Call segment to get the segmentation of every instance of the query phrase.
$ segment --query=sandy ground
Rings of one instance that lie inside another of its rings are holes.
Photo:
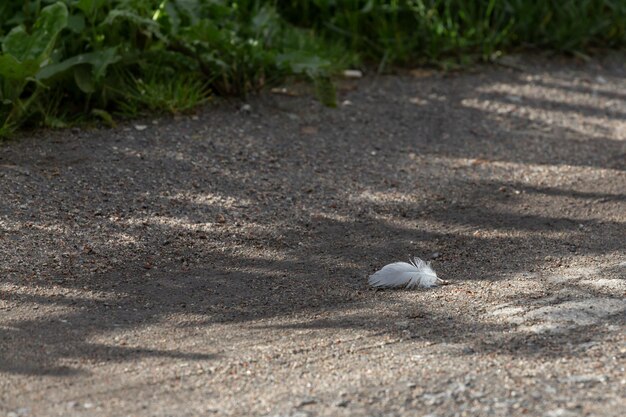
[[[139,121],[111,130],[38,132],[0,146],[0,416],[527,416],[622,416],[626,405],[626,73],[623,55],[585,63],[524,57],[511,58],[506,66],[488,67],[457,75],[423,71],[342,82],[339,109],[325,109],[307,95],[264,94],[247,103],[223,103],[193,116]],[[437,273],[454,285],[419,291],[372,291],[367,286],[367,276],[388,262],[407,259],[411,254],[432,260]]]

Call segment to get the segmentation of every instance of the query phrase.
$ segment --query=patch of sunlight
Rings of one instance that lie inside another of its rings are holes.
[[[357,195],[349,197],[349,201],[355,203],[367,202],[368,203],[376,203],[380,204],[392,202],[417,202],[421,200],[419,194],[406,193],[395,191],[374,191],[366,190]]]
[[[581,280],[579,283],[600,290],[609,290],[614,291],[617,293],[622,292],[622,293],[626,292],[626,279],[620,279],[618,278],[614,279],[600,278],[598,279],[589,279]]]
[[[512,316],[518,314],[523,313],[526,311],[524,307],[505,305],[501,305],[503,306],[497,306],[497,308],[490,312],[489,313],[490,315],[499,316]]]
[[[254,275],[260,278],[275,277],[284,277],[285,273],[283,270],[275,269],[271,269],[276,267],[271,265],[267,267],[262,267],[242,266],[240,265],[232,268],[228,268],[236,271],[249,274]]]
[[[623,276],[623,272],[615,272],[611,273],[612,269],[618,270],[621,264],[608,265],[604,264],[603,267],[596,267],[574,266],[562,271],[558,274],[551,275],[547,277],[549,282],[559,284],[575,285],[579,287],[583,287],[592,288],[596,291],[603,291],[612,294],[619,294],[626,291],[626,279],[618,277]],[[614,279],[613,276],[619,276]]]
[[[580,112],[576,112],[546,109],[542,108],[538,109],[523,103],[510,103],[504,102],[505,96],[503,100],[468,98],[461,100],[463,106],[491,113],[502,115],[509,115],[513,113],[518,117],[524,118],[530,121],[541,122],[548,126],[552,126],[562,128],[587,136],[600,139],[604,139],[608,136],[613,136],[622,135],[615,129],[608,130],[607,117],[602,117],[586,115]],[[523,133],[535,134],[537,132],[527,131]]]
[[[587,299],[567,301],[558,304],[541,307],[530,311],[523,316],[524,321],[539,321],[539,323],[527,326],[523,329],[534,333],[555,332],[559,332],[573,327],[593,325],[598,323],[603,319],[616,314],[626,313],[626,300],[621,299],[592,297]]]
[[[563,230],[545,230],[541,229],[529,230],[522,228],[516,228],[514,224],[509,226],[505,225],[499,227],[495,225],[484,226],[480,221],[475,219],[461,220],[448,219],[440,220],[428,216],[413,218],[406,218],[398,216],[398,214],[393,213],[391,214],[378,214],[371,216],[391,228],[399,228],[409,230],[418,230],[423,233],[428,233],[434,235],[441,235],[444,230],[449,234],[451,229],[456,236],[464,236],[476,239],[522,239],[536,236],[539,232],[543,238],[550,239],[559,240],[563,238]],[[497,211],[492,207],[490,212],[495,214]],[[511,212],[505,211],[501,214],[505,216]],[[570,232],[577,232],[575,229]]]
[[[19,221],[8,219],[0,220],[0,227],[3,231],[8,232],[13,232],[22,231],[25,229],[32,229],[42,231],[50,232],[54,234],[76,234],[76,232],[71,228],[65,225],[59,223],[53,224],[54,223],[40,224],[35,222],[29,221]]]
[[[166,197],[167,199],[182,202],[208,206],[219,206],[225,208],[238,207],[246,207],[254,204],[251,200],[243,198],[237,198],[230,196],[225,196],[214,193],[193,194],[187,193],[178,193]]]
[[[123,246],[126,245],[137,244],[141,241],[138,237],[127,233],[119,232],[117,233],[113,233],[110,237],[106,242],[107,245]]]
[[[242,257],[247,262],[270,261],[285,261],[289,260],[286,253],[282,250],[278,250],[268,247],[260,249],[253,247],[246,246],[242,246],[237,248],[237,255]]]
[[[131,226],[143,226],[147,224],[156,225],[160,225],[194,231],[197,230],[203,230],[206,228],[210,228],[214,224],[213,222],[205,223],[191,223],[187,218],[160,216],[141,216],[120,220],[119,223],[125,224]]]
[[[20,222],[14,221],[6,218],[4,219],[0,219],[0,229],[5,232],[14,232],[19,231],[22,227],[22,222]]]
[[[573,105],[581,105],[598,108],[598,110],[615,108],[621,104],[615,99],[606,99],[595,94],[596,88],[585,91],[577,91],[573,90],[576,86],[570,84],[562,83],[563,88],[530,83],[525,84],[512,84],[498,83],[479,88],[477,91],[484,93],[495,93],[502,94],[502,101],[516,101],[523,104],[525,99],[540,100],[549,105],[556,105],[560,104]],[[555,97],[567,98],[567,102],[563,101],[555,101]]]
[[[551,84],[555,87],[561,87],[568,90],[568,93],[572,89],[580,89],[584,94],[584,90],[588,90],[588,94],[593,94],[594,91],[601,93],[616,94],[615,83],[624,83],[624,80],[616,77],[606,78],[600,83],[597,79],[577,78],[571,78],[566,74],[567,79],[560,78],[557,76],[553,76],[545,74],[537,74],[535,75],[528,75],[525,80],[530,83],[538,82],[545,84]],[[544,88],[549,88],[549,86],[545,86]]]
[[[152,216],[140,216],[119,220],[116,222],[134,227],[150,225],[163,226],[174,229],[178,229],[196,232],[202,232],[211,233],[216,231],[216,225],[221,224],[218,220],[207,222],[193,222],[185,217],[176,217],[160,215]],[[276,234],[276,227],[277,223],[269,225],[249,221],[242,224],[236,231],[230,233],[257,232],[261,232],[267,234]]]
[[[537,181],[532,177],[536,174],[539,179],[544,178],[546,174],[562,174],[567,173],[572,182],[575,182],[576,176],[582,177],[587,180],[594,178],[598,179],[619,175],[623,175],[623,170],[614,168],[592,167],[561,163],[555,164],[548,164],[524,162],[489,160],[477,158],[443,157],[428,155],[429,160],[432,164],[436,164],[454,169],[462,169],[467,168],[480,169],[484,167],[488,168],[491,176],[499,179],[501,173],[505,172],[515,175],[518,173],[524,174],[518,178],[526,182],[533,183]],[[494,168],[501,169],[501,172],[493,170]],[[616,197],[622,194],[615,194]]]
[[[336,222],[349,223],[354,223],[354,216],[348,215],[344,215],[337,213],[333,212],[329,212],[318,210],[311,210],[310,215],[311,219],[316,221],[325,220],[331,220]]]
[[[32,295],[41,298],[49,297],[52,300],[62,295],[75,300],[114,301],[119,299],[120,295],[120,291],[114,292],[110,292],[101,290],[79,289],[75,288],[69,289],[65,287],[56,285],[42,286],[29,286],[12,283],[0,283],[0,291],[5,292],[7,298],[12,295],[21,296],[27,296]],[[64,299],[62,297],[58,299]]]

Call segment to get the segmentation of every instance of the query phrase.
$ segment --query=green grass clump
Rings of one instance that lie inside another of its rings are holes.
[[[345,64],[347,53],[342,47],[332,46],[309,30],[293,26],[282,19],[272,2],[212,0],[29,0],[20,2],[3,2],[0,7],[0,137],[6,136],[22,125],[39,125],[57,127],[92,116],[113,125],[114,117],[135,116],[147,112],[186,112],[207,101],[214,93],[244,95],[290,74],[302,75],[312,79],[325,78]]]
[[[533,47],[568,53],[582,52],[594,48],[623,47],[626,43],[626,2],[622,0],[413,0],[326,0],[304,1],[276,1],[283,16],[291,23],[305,27],[314,28],[316,32],[331,39],[340,39],[348,48],[359,53],[363,58],[378,62],[384,66],[393,64],[442,63],[455,60],[460,63],[474,59],[488,60],[504,51],[522,47]]]
[[[116,118],[137,116],[147,112],[186,112],[207,101],[213,95],[243,95],[278,81],[291,74],[311,79],[321,102],[331,106],[337,104],[331,76],[347,66],[374,64],[381,70],[397,65],[437,64],[444,67],[459,66],[478,60],[489,61],[503,53],[520,48],[537,48],[563,53],[586,54],[596,49],[619,48],[626,46],[626,0],[197,0],[26,0],[0,2],[0,139],[20,127],[29,125],[59,127],[93,117],[113,125]]]

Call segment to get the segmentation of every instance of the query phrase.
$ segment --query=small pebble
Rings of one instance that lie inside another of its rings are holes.
[[[347,78],[362,78],[363,74],[361,70],[347,69],[349,70],[344,70],[343,75]]]

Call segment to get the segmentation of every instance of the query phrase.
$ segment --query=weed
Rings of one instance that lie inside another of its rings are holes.
[[[318,98],[327,105],[336,105],[336,95],[331,77],[346,67],[374,63],[380,72],[396,65],[436,64],[444,68],[463,67],[477,60],[488,61],[508,51],[531,47],[584,56],[595,48],[622,47],[626,45],[626,1],[617,0],[240,0],[26,0],[0,2],[0,137],[4,137],[23,125],[62,126],[91,116],[113,125],[113,116],[132,117],[147,112],[164,111],[172,113],[184,112],[207,101],[211,93],[244,95],[292,75],[308,78],[314,83]]]
[[[154,69],[145,74],[144,78],[138,78],[131,73],[127,74],[126,90],[122,95],[123,101],[118,102],[119,108],[128,114],[135,115],[140,113],[140,109],[144,108],[150,111],[164,111],[174,114],[188,111],[208,101],[211,95],[208,82],[189,74],[178,77],[174,74],[170,74]]]

